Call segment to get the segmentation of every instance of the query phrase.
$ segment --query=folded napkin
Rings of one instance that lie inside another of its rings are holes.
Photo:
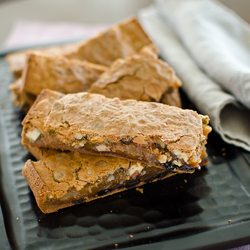
[[[142,25],[152,39],[158,46],[162,57],[173,67],[183,83],[183,88],[191,100],[197,107],[201,113],[209,115],[213,127],[222,137],[227,142],[243,148],[250,151],[250,131],[249,127],[250,119],[250,79],[250,29],[248,25],[233,13],[220,4],[214,1],[204,0],[156,0],[155,4],[141,11],[137,14]]]

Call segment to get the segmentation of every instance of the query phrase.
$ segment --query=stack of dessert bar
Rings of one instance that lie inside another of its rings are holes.
[[[12,100],[16,106],[21,107],[25,113],[29,110],[34,101],[43,89],[49,89],[61,92],[65,94],[87,91],[103,94],[109,97],[118,97],[121,99],[131,99],[162,102],[170,105],[181,106],[180,98],[178,89],[182,84],[171,67],[165,62],[157,58],[157,49],[142,28],[136,19],[133,18],[113,26],[105,32],[89,40],[79,43],[37,50],[20,52],[9,54],[6,58],[16,80],[10,87],[12,94]]]
[[[159,103],[130,100],[121,100],[117,98],[107,98],[103,95],[86,93],[86,92],[65,95],[51,90],[44,90],[38,97],[23,121],[22,142],[37,158],[44,158],[37,162],[27,161],[22,172],[34,194],[38,205],[44,213],[50,213],[62,208],[89,201],[130,188],[139,186],[151,181],[163,179],[176,173],[192,173],[205,163],[206,150],[205,146],[209,129],[207,116],[198,115],[197,112]]]
[[[175,174],[192,173],[205,164],[207,136],[211,130],[208,124],[209,118],[191,110],[184,110],[180,108],[181,104],[178,89],[182,85],[171,67],[165,62],[159,59],[154,45],[140,26],[135,18],[114,26],[105,32],[85,42],[61,48],[44,49],[39,51],[31,51],[9,55],[7,59],[16,76],[21,72],[21,76],[11,87],[14,103],[28,112],[23,121],[22,143],[35,157],[39,161],[35,162],[28,160],[25,164],[22,173],[29,185],[42,212],[51,213],[63,208],[90,201],[131,188],[140,186],[146,183],[166,178]],[[21,58],[18,65],[15,64],[14,56]],[[24,57],[25,64],[21,63]]]

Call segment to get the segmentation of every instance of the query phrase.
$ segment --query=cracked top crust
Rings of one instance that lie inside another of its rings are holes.
[[[103,72],[108,69],[107,67],[100,65],[90,63],[86,61],[81,61],[74,59],[68,59],[64,57],[54,56],[50,56],[37,52],[36,53],[32,53],[27,56],[27,60],[22,78],[23,82],[23,90],[30,93],[36,95],[40,94],[41,91],[46,88],[64,93],[73,93],[86,91],[90,87],[92,83],[96,81]]]
[[[131,55],[139,52],[143,47],[150,44],[156,53],[158,50],[142,28],[140,24],[136,18],[130,18],[122,22],[112,26],[106,31],[93,38],[88,40],[78,47],[77,51],[68,56],[70,58],[76,58],[82,60],[86,60],[93,63],[109,66],[118,58],[125,58]]]
[[[144,101],[154,101],[159,102],[161,99],[164,93],[173,91],[173,89],[181,87],[181,82],[176,76],[174,70],[165,62],[157,58],[157,54],[154,54],[146,45],[139,54],[135,54],[124,59],[117,59],[106,72],[104,72],[96,82],[92,84],[88,92],[102,94],[110,98],[117,97],[122,100],[128,99],[132,99]]]
[[[117,169],[122,168],[128,170],[130,166],[130,161],[113,157],[103,156],[96,156],[85,154],[81,154],[77,152],[72,152],[70,153],[62,153],[48,157],[36,163],[33,163],[33,165],[39,174],[41,179],[45,182],[47,187],[52,191],[57,190],[54,194],[57,198],[62,197],[69,188],[75,188],[76,191],[81,189],[88,184],[93,184],[99,180],[106,176],[112,175]]]
[[[117,98],[110,99],[98,94],[81,93],[64,95],[54,91],[44,90],[35,103],[25,118],[22,124],[24,125],[22,136],[26,137],[27,133],[36,129],[41,133],[49,133],[52,131],[57,134],[57,138],[64,143],[70,143],[85,135],[90,135],[93,137],[96,135],[106,137],[111,141],[116,141],[122,138],[132,137],[137,144],[142,144],[146,141],[154,141],[159,140],[168,146],[169,150],[177,150],[189,152],[195,150],[201,142],[206,140],[207,134],[204,134],[204,127],[208,125],[209,117],[200,115],[196,111],[188,110],[184,110],[179,108],[158,103],[147,102],[143,102],[132,100],[126,100],[122,101]]]

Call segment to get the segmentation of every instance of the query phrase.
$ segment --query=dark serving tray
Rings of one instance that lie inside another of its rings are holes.
[[[0,153],[1,161],[0,190],[1,204],[5,227],[10,244],[13,249],[76,249],[151,249],[226,249],[250,243],[250,153],[225,143],[221,139],[215,132],[210,133],[208,145],[207,144],[210,164],[193,174],[180,175],[155,183],[145,185],[142,193],[134,189],[86,204],[82,204],[47,215],[43,214],[37,206],[34,197],[20,172],[26,160],[31,157],[21,145],[21,125],[22,115],[20,111],[14,107],[10,100],[9,84],[12,80],[5,59],[0,57]],[[8,249],[5,235],[0,234],[0,244]]]

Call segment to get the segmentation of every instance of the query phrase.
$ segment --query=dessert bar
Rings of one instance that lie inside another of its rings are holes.
[[[165,62],[159,59],[157,54],[153,53],[146,45],[138,54],[135,54],[124,59],[118,59],[111,64],[110,68],[101,75],[97,81],[90,86],[89,93],[95,93],[102,94],[110,98],[117,97],[122,100],[128,99],[132,99],[144,101],[150,101],[159,102],[162,100],[167,104],[181,107],[180,97],[178,93],[178,89],[181,85],[180,81],[176,76],[174,70]],[[169,98],[162,98],[168,93]],[[172,97],[170,102],[169,100],[171,95]],[[177,92],[173,90],[177,88]]]
[[[207,141],[207,136],[212,129],[208,125],[209,120],[208,116],[199,115],[196,111],[190,110],[184,110],[177,107],[151,102],[143,102],[132,100],[120,100],[116,98],[111,99],[99,94],[90,94],[85,92],[81,93],[65,95],[51,90],[44,90],[38,97],[23,121],[22,142],[24,146],[28,144],[31,146],[64,150],[77,151],[92,154],[109,155],[146,163],[150,165],[158,166],[179,172],[193,172],[205,163],[206,150],[205,145]]]
[[[43,54],[39,53],[33,53],[28,55],[27,61],[24,70],[22,78],[23,84],[23,90],[32,94],[37,95],[44,89],[49,89],[64,93],[74,93],[81,92],[85,91],[90,88],[91,84],[97,80],[102,73],[108,69],[107,67],[87,62],[88,61],[81,61],[74,59],[71,60],[64,57],[47,56]]]
[[[21,78],[17,79],[14,83],[9,86],[12,93],[12,100],[17,107],[21,107],[24,112],[26,113],[32,105],[38,95],[42,90],[46,88],[58,91],[64,93],[73,93],[85,91],[91,86],[108,67],[90,63],[86,61],[81,61],[74,59],[68,59],[64,57],[54,56],[49,56],[38,52],[34,52],[27,55],[27,61]]]
[[[174,173],[164,169],[145,164],[107,156],[95,156],[74,152],[70,153],[63,153],[57,154],[36,162],[28,160],[23,168],[22,173],[29,185],[35,197],[38,206],[43,213],[51,213],[63,208],[87,202],[135,187],[154,181],[172,176]]]

